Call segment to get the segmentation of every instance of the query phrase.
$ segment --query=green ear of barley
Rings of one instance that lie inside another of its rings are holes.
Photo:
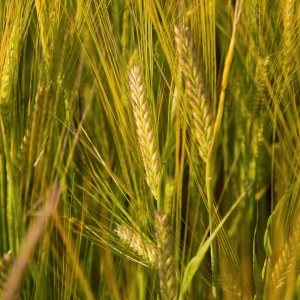
[[[12,68],[14,56],[15,47],[15,43],[14,39],[16,35],[15,32],[17,31],[14,29],[12,29],[11,37],[9,38],[8,47],[6,51],[5,60],[2,71],[0,83],[0,114],[4,128],[2,128],[6,131],[10,131],[10,125],[11,111],[12,103],[9,103],[9,99],[10,87],[11,86],[14,69]]]
[[[212,141],[214,121],[210,106],[209,100],[205,89],[203,77],[200,68],[195,52],[193,49],[193,42],[189,28],[184,29],[178,26],[175,26],[175,38],[180,61],[181,64],[190,102],[196,138],[198,145],[199,156],[206,162],[209,149]]]
[[[161,296],[162,300],[173,300],[177,299],[176,281],[175,266],[173,253],[172,236],[171,228],[170,227],[167,214],[155,211],[155,234],[157,245],[157,251],[158,269],[159,275]]]
[[[266,96],[265,94],[266,90],[266,86],[265,82],[267,78],[267,67],[269,60],[268,58],[262,59],[258,58],[256,69],[255,84],[256,91],[254,95],[253,103],[254,105],[251,110],[252,116],[250,122],[254,121],[252,119],[256,117],[255,123],[256,121],[256,130],[253,132],[256,132],[256,143],[254,149],[254,154],[257,159],[261,153],[264,136],[265,126],[266,128],[267,113],[265,110],[265,105],[264,100]]]
[[[157,199],[157,192],[161,169],[159,157],[155,142],[154,135],[154,130],[152,125],[150,111],[146,99],[146,95],[145,88],[143,80],[142,71],[140,66],[134,66],[131,70],[129,77],[129,84],[131,95],[131,102],[136,124],[139,143],[143,160],[146,173],[146,179],[154,197]]]
[[[253,107],[250,108],[251,110],[252,115],[255,116],[257,112],[259,113],[264,110],[263,109],[263,104],[264,106],[263,99],[265,98],[266,84],[265,84],[267,77],[268,73],[267,68],[269,62],[269,58],[268,57],[264,59],[263,59],[259,57],[257,63],[256,67],[255,80],[255,89],[256,89],[253,100]]]
[[[33,165],[33,160],[35,159],[37,150],[39,150],[33,146],[38,144],[38,135],[40,123],[41,116],[43,109],[45,91],[45,87],[41,87],[36,97],[35,101],[33,114],[31,119],[27,126],[25,134],[23,138],[18,156],[19,170],[24,170],[26,163],[28,163],[31,168]]]

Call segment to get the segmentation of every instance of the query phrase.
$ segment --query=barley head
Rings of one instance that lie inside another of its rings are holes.
[[[178,26],[175,26],[175,38],[180,61],[189,98],[191,107],[195,133],[198,146],[199,155],[206,162],[208,153],[212,140],[214,123],[209,101],[204,85],[203,75],[200,69],[199,63],[196,57],[196,53],[193,49],[193,42],[189,28],[184,29]]]
[[[176,280],[175,267],[173,251],[172,238],[172,234],[167,214],[155,211],[155,234],[157,245],[157,254],[158,268],[160,284],[161,298],[165,300],[177,299]]]
[[[9,251],[8,252],[4,254],[4,255],[0,260],[0,289],[2,289],[3,285],[7,280],[9,272],[11,268],[12,262],[12,253],[13,252]]]
[[[157,258],[157,252],[155,247],[146,241],[138,234],[132,232],[128,227],[121,225],[118,224],[116,229],[115,230],[120,239],[124,244],[129,246],[134,252],[148,263],[153,266],[156,264]]]
[[[158,185],[160,178],[160,172],[161,170],[159,157],[155,142],[153,126],[152,125],[150,111],[146,99],[146,95],[144,83],[142,73],[141,66],[134,66],[129,74],[129,84],[131,95],[131,102],[136,124],[139,143],[143,160],[146,173],[146,179],[154,197],[157,199],[157,193]]]

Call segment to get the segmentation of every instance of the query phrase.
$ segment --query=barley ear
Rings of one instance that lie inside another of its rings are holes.
[[[172,242],[172,234],[171,229],[169,223],[167,214],[155,211],[155,236],[157,244],[157,252],[158,268],[160,284],[161,298],[163,300],[170,300],[177,299],[176,277],[175,270],[175,266],[173,253]]]
[[[8,252],[4,254],[4,255],[0,260],[0,290],[2,290],[2,288],[5,282],[7,281],[9,272],[11,268],[12,262],[12,253],[13,252],[9,251]]]
[[[284,297],[285,296],[289,288],[295,289],[296,285],[296,281],[298,274],[299,255],[300,245],[300,219],[298,219],[293,227],[288,240],[284,245],[280,254],[277,260],[273,265],[271,275],[271,282],[267,285],[269,288],[268,292],[268,296],[272,299],[288,299]]]
[[[10,38],[8,42],[8,47],[5,54],[5,58],[0,81],[0,116],[2,120],[2,126],[5,131],[10,131],[10,127],[12,108],[11,110],[12,104],[9,97],[11,90],[12,81],[14,70],[13,66],[13,62],[15,58],[15,53],[16,49],[14,39],[16,35],[16,30],[13,28]]]
[[[128,227],[121,225],[118,224],[116,229],[115,230],[121,241],[126,245],[128,245],[131,249],[148,263],[152,266],[156,264],[157,258],[157,252],[155,247],[144,240],[141,236],[137,234],[132,232]]]
[[[294,17],[294,0],[288,0],[283,2],[285,4],[283,16],[283,25],[284,29],[283,36],[283,50],[284,66],[287,70],[287,72],[288,76],[291,71],[291,67],[293,64],[293,48],[294,50],[293,42],[294,37],[295,39],[293,27]]]
[[[195,133],[198,146],[198,151],[201,158],[206,162],[208,153],[212,140],[214,123],[209,101],[204,85],[203,76],[194,50],[193,49],[193,42],[189,28],[184,29],[178,26],[175,26],[175,37],[180,63],[182,68],[187,91],[189,96]]]
[[[160,178],[160,172],[161,170],[159,157],[155,142],[153,126],[152,125],[150,111],[146,99],[146,95],[144,83],[142,74],[142,70],[140,66],[134,66],[131,70],[129,74],[129,84],[130,90],[131,102],[136,124],[139,143],[143,160],[146,173],[146,179],[154,197],[157,199],[157,193],[158,185]]]

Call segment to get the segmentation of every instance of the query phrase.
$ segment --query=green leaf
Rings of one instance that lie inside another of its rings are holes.
[[[250,187],[250,185],[247,190],[241,194],[241,195],[235,202],[222,220],[218,225],[214,231],[210,236],[204,243],[202,246],[201,244],[195,256],[194,256],[188,264],[185,270],[183,278],[182,283],[180,294],[180,299],[184,299],[184,297],[190,286],[193,278],[205,256],[212,242],[216,236],[219,230],[221,229],[225,222],[233,211],[245,196]]]

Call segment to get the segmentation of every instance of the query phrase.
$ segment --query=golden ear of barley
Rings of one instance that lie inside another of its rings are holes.
[[[288,240],[285,244],[280,255],[277,260],[273,266],[271,274],[271,282],[269,288],[269,293],[273,296],[270,298],[279,299],[274,296],[282,295],[285,291],[287,289],[287,285],[292,286],[296,284],[297,274],[298,274],[297,267],[299,261],[300,239],[300,219],[298,219],[294,225]],[[282,299],[285,297],[279,297]]]
[[[178,26],[175,26],[175,38],[181,66],[182,68],[188,94],[192,111],[192,115],[198,147],[199,154],[206,163],[208,153],[212,140],[214,123],[209,101],[204,85],[204,81],[196,55],[193,49],[193,43],[190,31],[187,27],[184,29]]]
[[[142,239],[140,235],[133,233],[130,229],[125,226],[121,225],[118,224],[116,229],[115,230],[115,231],[121,240],[124,244],[129,246],[132,250],[147,262],[151,265],[155,266],[157,259],[157,252],[155,247],[147,242],[143,239]]]
[[[146,179],[154,197],[157,199],[157,190],[160,177],[161,166],[160,165],[159,157],[154,138],[154,131],[152,125],[150,112],[148,106],[146,99],[146,95],[145,88],[143,80],[142,71],[140,66],[134,66],[129,74],[129,84],[130,90],[131,102],[136,124],[139,143],[143,160],[146,173]]]
[[[161,298],[164,300],[178,299],[177,298],[176,277],[172,243],[172,234],[171,229],[169,223],[167,214],[155,211],[155,234],[157,246],[157,252],[158,268],[160,284]]]

